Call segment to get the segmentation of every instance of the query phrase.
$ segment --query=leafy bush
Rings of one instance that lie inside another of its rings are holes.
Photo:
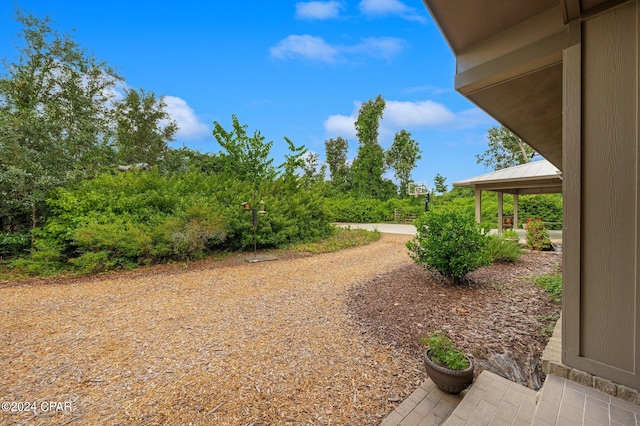
[[[163,240],[159,243],[161,247],[169,247],[171,251],[171,258],[177,260],[193,260],[201,258],[208,252],[219,246],[226,238],[226,232],[223,227],[221,219],[212,211],[202,204],[197,204],[190,207],[178,218],[172,217],[163,222],[159,228]],[[160,257],[164,254],[162,250],[157,250],[156,254]]]
[[[374,223],[389,222],[394,220],[394,209],[401,209],[406,216],[417,216],[424,212],[424,205],[422,199],[407,198],[408,199],[391,199],[384,201],[373,199],[339,198],[329,198],[325,203],[332,222]]]
[[[417,234],[415,238],[407,243],[411,258],[418,264],[439,272],[453,283],[458,282],[468,273],[489,263],[486,253],[487,237],[481,233],[477,223],[471,218],[457,211],[445,210],[435,210],[420,217],[416,222]]]
[[[443,367],[455,370],[466,370],[470,365],[469,361],[463,352],[457,349],[449,337],[440,331],[429,334],[429,338],[423,337],[421,339],[422,343],[429,348],[429,358],[435,363]]]
[[[527,219],[526,232],[526,241],[528,246],[535,250],[546,250],[550,248],[551,244],[548,230],[546,228],[542,219],[532,219]]]
[[[491,263],[498,262],[515,262],[519,260],[521,256],[521,249],[517,242],[502,234],[496,234],[488,236],[487,251]]]
[[[20,257],[10,262],[9,266],[14,269],[25,273],[29,275],[38,275],[47,276],[56,274],[63,269],[63,265],[61,261],[61,251],[59,246],[49,241],[40,241],[36,240],[35,245],[36,250],[32,252],[29,257]]]
[[[549,224],[548,229],[562,229],[563,214],[563,201],[562,194],[537,194],[535,195],[524,195],[519,197],[519,215],[524,218],[531,217],[540,218]]]
[[[152,170],[145,172],[105,174],[84,182],[76,188],[59,189],[48,202],[51,210],[51,218],[34,233],[38,247],[30,257],[16,264],[30,273],[52,270],[54,263],[59,267],[71,267],[82,272],[95,272],[177,260],[195,260],[220,250],[253,248],[254,234],[251,216],[240,208],[241,202],[265,199],[267,214],[259,218],[256,241],[260,247],[277,247],[298,242],[324,238],[332,232],[322,195],[314,188],[302,189],[297,179],[283,176],[261,184],[257,191],[249,184],[227,174],[209,174],[197,171],[184,173],[164,174]],[[56,247],[55,254],[45,247]]]
[[[0,259],[7,257],[13,257],[25,251],[29,246],[31,239],[30,234],[22,234],[0,233]]]

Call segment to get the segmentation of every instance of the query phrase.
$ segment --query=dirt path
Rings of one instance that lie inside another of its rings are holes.
[[[0,288],[0,402],[35,402],[35,410],[17,414],[0,413],[0,424],[151,424],[237,425],[288,424],[375,424],[396,405],[388,400],[406,397],[425,377],[418,361],[363,335],[348,312],[345,299],[350,288],[411,263],[404,245],[410,236],[384,234],[379,243],[329,254],[254,264],[229,261],[227,267],[202,268],[194,271],[153,274],[117,274],[112,277]],[[42,402],[69,403],[55,406],[58,412]]]

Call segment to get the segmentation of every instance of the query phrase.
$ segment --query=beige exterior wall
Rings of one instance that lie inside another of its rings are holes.
[[[564,51],[564,95],[563,99],[564,129],[565,223],[564,318],[563,357],[566,364],[634,388],[640,388],[640,283],[638,251],[640,245],[639,176],[639,49],[638,30],[640,26],[639,1],[635,0],[572,24],[580,35],[581,43]]]

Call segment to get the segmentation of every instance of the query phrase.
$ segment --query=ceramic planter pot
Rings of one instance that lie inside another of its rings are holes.
[[[474,376],[474,363],[468,358],[470,366],[465,370],[454,370],[439,366],[432,361],[428,355],[430,350],[426,350],[423,354],[424,365],[428,375],[438,388],[444,392],[451,394],[458,394],[472,384]]]

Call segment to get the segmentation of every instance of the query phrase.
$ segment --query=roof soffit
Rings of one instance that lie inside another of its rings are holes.
[[[467,0],[423,0],[425,4],[435,19],[453,51],[457,54],[510,28],[528,20],[533,17],[559,5],[557,0],[475,0],[471,2]]]

